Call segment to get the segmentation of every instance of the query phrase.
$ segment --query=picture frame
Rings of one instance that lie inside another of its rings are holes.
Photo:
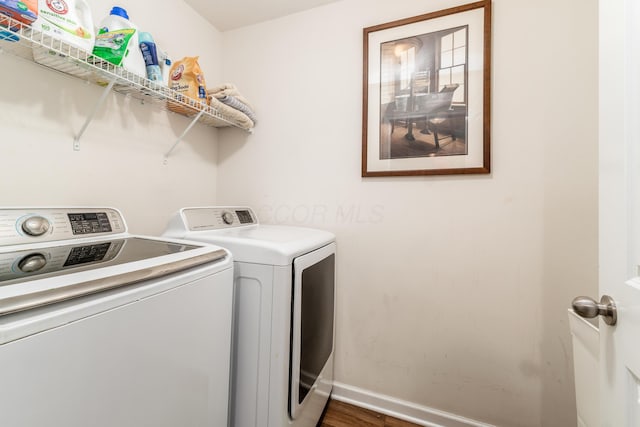
[[[362,177],[473,174],[489,174],[491,161],[490,142],[491,17],[491,0],[480,1],[370,27],[363,28],[363,104],[362,139]]]

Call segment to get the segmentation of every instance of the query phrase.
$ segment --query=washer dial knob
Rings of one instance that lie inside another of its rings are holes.
[[[37,271],[43,268],[47,263],[45,256],[39,253],[34,253],[24,257],[18,264],[18,268],[25,273],[29,273]]]
[[[50,222],[45,218],[41,216],[31,216],[23,222],[21,227],[23,231],[27,234],[31,236],[40,236],[46,233],[50,228]]]
[[[228,225],[229,225],[233,224],[234,220],[233,215],[231,212],[226,211],[222,213],[222,218],[224,223]]]

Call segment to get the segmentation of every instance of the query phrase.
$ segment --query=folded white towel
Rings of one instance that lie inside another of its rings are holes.
[[[212,94],[226,90],[230,89],[233,90],[237,90],[237,88],[231,83],[226,83],[206,89],[208,93]]]

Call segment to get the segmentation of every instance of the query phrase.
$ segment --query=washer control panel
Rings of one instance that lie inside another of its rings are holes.
[[[244,207],[203,207],[201,208],[186,208],[182,210],[181,214],[185,223],[190,231],[196,231],[217,230],[257,224],[258,223],[256,215],[250,208]]]
[[[108,208],[41,208],[25,209],[18,208],[14,209],[0,209],[0,246],[71,239],[86,237],[90,235],[112,235],[126,232],[126,225],[122,216],[116,209]],[[37,261],[33,261],[27,265],[37,265]]]

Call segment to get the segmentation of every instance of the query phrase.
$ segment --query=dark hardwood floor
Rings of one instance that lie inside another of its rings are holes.
[[[418,425],[401,420],[372,411],[335,400],[330,400],[323,417],[320,421],[317,427],[349,427],[353,426],[364,427],[419,427]]]

